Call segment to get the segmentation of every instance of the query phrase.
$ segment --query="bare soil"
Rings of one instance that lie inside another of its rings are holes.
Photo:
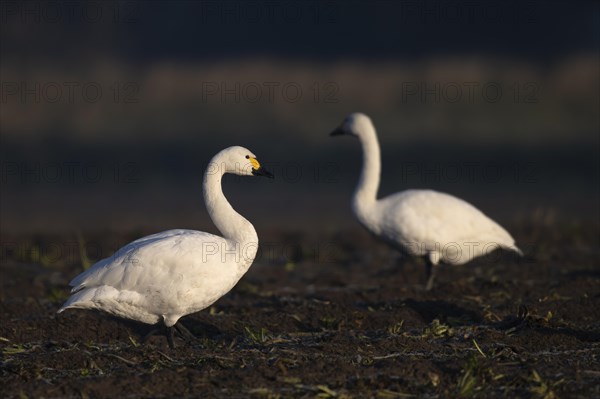
[[[397,259],[394,252],[358,228],[315,237],[301,232],[259,231],[267,247],[237,287],[210,308],[181,320],[199,338],[191,343],[176,338],[177,349],[170,349],[164,336],[152,336],[145,344],[140,341],[153,327],[123,320],[94,311],[72,310],[57,316],[56,311],[68,295],[67,281],[82,271],[82,257],[58,253],[76,238],[63,236],[2,236],[2,252],[0,307],[0,398],[52,398],[227,397],[232,398],[327,397],[386,398],[425,397],[600,398],[600,259],[597,224],[545,225],[530,223],[507,226],[528,254],[522,260],[499,252],[460,267],[442,267],[434,291],[424,292],[424,264],[418,259]],[[148,231],[128,234],[84,234],[87,241],[109,251]]]

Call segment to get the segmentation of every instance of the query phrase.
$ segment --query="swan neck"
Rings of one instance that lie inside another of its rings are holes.
[[[204,198],[207,210],[211,219],[224,238],[239,243],[258,243],[257,234],[252,224],[246,219],[234,210],[222,192],[222,178],[224,174],[222,166],[218,167],[219,163],[213,159],[204,175],[203,188]]]
[[[381,164],[380,153],[380,149],[375,130],[372,126],[367,132],[359,136],[362,145],[363,153],[363,166],[359,181],[354,194],[354,206],[356,210],[364,212],[376,202],[380,179]]]

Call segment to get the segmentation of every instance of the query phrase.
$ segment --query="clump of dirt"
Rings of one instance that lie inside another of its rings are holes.
[[[104,255],[135,237],[104,234],[84,234],[93,247],[74,237],[2,237],[3,256],[0,301],[1,397],[258,397],[530,397],[600,397],[600,269],[597,226],[558,226],[542,241],[537,227],[522,225],[508,229],[526,245],[526,258],[494,254],[461,267],[442,267],[434,291],[424,292],[425,266],[416,259],[396,259],[395,253],[358,229],[316,238],[301,232],[268,232],[261,234],[265,242],[282,242],[282,250],[264,251],[237,287],[207,310],[182,318],[182,323],[199,338],[192,342],[176,340],[177,349],[170,349],[164,336],[152,336],[144,345],[139,342],[153,327],[122,320],[94,311],[71,310],[57,316],[56,311],[68,295],[67,281],[82,270],[82,264],[89,264],[89,248],[102,249]]]

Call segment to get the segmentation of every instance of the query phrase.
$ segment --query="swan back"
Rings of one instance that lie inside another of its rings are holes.
[[[387,242],[412,255],[422,256],[437,252],[441,261],[452,264],[463,264],[478,256],[484,255],[499,247],[517,251],[514,240],[508,232],[479,210],[467,202],[451,195],[430,190],[408,190],[379,200],[376,207],[376,226],[378,234]]]

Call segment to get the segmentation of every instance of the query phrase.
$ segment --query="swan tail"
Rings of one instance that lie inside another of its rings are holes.
[[[521,249],[516,246],[517,245],[511,244],[513,245],[507,245],[502,247],[505,249],[511,251],[517,254],[521,257],[525,256]]]
[[[120,291],[113,287],[104,285],[99,287],[84,288],[72,295],[62,307],[56,312],[61,314],[64,310],[71,309],[96,309],[104,311],[115,316],[139,321],[148,324],[154,324],[158,322],[160,318],[158,314],[147,309],[148,305],[140,294],[132,291]],[[178,314],[177,319],[182,316]]]
[[[112,287],[102,286],[103,287],[83,288],[73,294],[57,312],[60,313],[67,309],[80,308],[78,309],[100,308],[99,303],[105,301],[113,299],[114,300],[118,295],[118,291]]]

